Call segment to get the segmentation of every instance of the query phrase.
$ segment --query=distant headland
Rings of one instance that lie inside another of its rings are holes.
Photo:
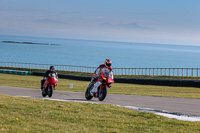
[[[28,44],[41,45],[60,45],[58,44],[53,44],[45,43],[41,43],[27,42],[23,42],[9,41],[1,41],[4,43],[9,43],[22,44]]]

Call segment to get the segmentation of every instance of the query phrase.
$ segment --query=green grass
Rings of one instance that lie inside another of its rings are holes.
[[[113,133],[132,132],[145,132],[154,133],[161,132],[170,133],[174,132],[189,133],[195,133],[200,132],[200,122],[193,122],[179,121],[174,119],[170,119],[150,113],[140,112],[134,111],[130,109],[119,107],[112,105],[96,104],[82,103],[64,102],[45,100],[30,98],[15,97],[0,95],[0,132],[11,132],[15,133],[32,132],[48,132],[46,133],[55,132],[59,132],[63,133],[70,132],[84,133],[82,132],[93,133],[101,133],[108,132]]]
[[[189,98],[200,98],[200,88],[190,87],[174,87],[162,86],[144,85],[130,84],[114,83],[110,89],[109,87],[108,93],[117,94],[136,95],[156,96],[166,97],[170,97]],[[24,76],[18,75],[4,74],[0,74],[0,85],[9,86],[32,88],[40,89],[40,82],[42,79],[42,77],[34,76]],[[84,92],[85,92],[86,89],[89,83],[89,81],[79,81],[75,80],[59,79],[58,84],[58,85],[55,90],[65,91]],[[70,88],[70,84],[73,84],[73,88]]]

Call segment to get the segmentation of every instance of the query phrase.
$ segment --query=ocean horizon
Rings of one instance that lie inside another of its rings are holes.
[[[47,64],[68,65],[72,65],[93,67],[97,67],[104,62],[106,58],[110,58],[113,62],[112,67],[117,68],[198,68],[200,65],[199,61],[200,55],[200,46],[179,45],[165,44],[142,43],[130,42],[104,41],[93,40],[73,39],[50,38],[38,37],[12,36],[5,35],[0,35],[0,62],[19,62],[28,63]]]

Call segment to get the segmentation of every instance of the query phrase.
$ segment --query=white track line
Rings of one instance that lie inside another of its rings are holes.
[[[128,108],[136,111],[140,111],[153,113],[159,115],[170,118],[184,121],[190,121],[195,122],[200,121],[200,116],[195,116],[189,115],[179,114],[171,112],[165,111],[163,109],[163,111],[151,109],[152,108],[142,108],[131,106],[124,106],[118,105],[116,106]],[[101,104],[97,102],[86,101],[72,100],[57,99],[49,98],[34,97],[28,96],[13,96],[16,97],[23,97],[36,98],[41,99],[52,100],[57,101],[72,102],[88,103],[95,104]]]

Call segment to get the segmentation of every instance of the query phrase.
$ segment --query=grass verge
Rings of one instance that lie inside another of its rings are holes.
[[[200,132],[200,122],[191,122],[181,121],[170,119],[150,113],[140,112],[134,111],[130,109],[109,105],[96,104],[82,103],[64,102],[45,100],[30,98],[15,97],[0,95],[0,132],[13,132],[17,133],[30,132],[64,132],[62,133],[71,132],[110,132],[114,133],[129,132],[164,132],[169,133],[174,132],[189,133],[187,132],[193,133]]]
[[[190,98],[200,98],[200,88],[190,87],[174,87],[162,86],[144,85],[130,84],[114,83],[110,89],[109,87],[108,93],[117,94],[136,95],[156,96],[167,97]],[[10,75],[12,74],[0,74],[0,85],[9,86],[21,87],[30,88],[40,89],[40,80],[42,80],[42,77],[34,76]],[[66,80],[68,79],[59,79],[58,84],[58,85],[55,90],[65,91],[84,92],[85,92],[86,89],[89,83],[88,81]],[[70,88],[70,84],[73,84],[73,88]]]

